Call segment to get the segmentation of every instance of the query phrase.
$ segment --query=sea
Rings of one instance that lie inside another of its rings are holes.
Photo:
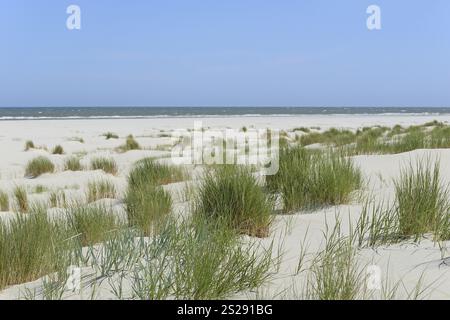
[[[5,108],[0,108],[0,121],[23,120],[70,119],[81,119],[142,118],[187,117],[200,117],[235,116],[241,117],[248,116],[270,116],[315,115],[395,115],[399,114],[408,115],[437,115],[450,114],[450,107],[31,107],[21,107],[11,108],[7,107]]]

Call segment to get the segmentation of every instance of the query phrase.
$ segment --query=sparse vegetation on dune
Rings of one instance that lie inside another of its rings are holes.
[[[31,149],[34,149],[35,147],[34,143],[32,142],[34,141],[29,140],[27,141],[26,141],[25,145],[25,149],[23,150],[28,151]]]
[[[68,158],[65,161],[64,167],[66,171],[81,171],[83,170],[82,166],[78,157],[73,156]]]
[[[107,139],[105,140],[113,139],[117,139],[120,137],[116,134],[111,132],[106,132],[108,133],[104,133],[103,136]]]
[[[185,172],[181,167],[173,166],[166,164],[158,162],[154,159],[150,158],[145,158],[136,162],[135,166],[131,171],[129,175],[128,181],[130,185],[135,186],[142,184],[163,185],[176,182],[182,181],[185,177]]]
[[[378,126],[363,128],[354,132],[347,130],[340,130],[333,128],[321,133],[317,132],[313,132],[303,135],[298,138],[300,145],[305,146],[317,143],[330,147],[343,149],[348,155],[363,154],[394,154],[406,152],[418,149],[434,148],[450,148],[450,126],[436,121],[432,121],[419,126],[412,126],[405,128],[398,125],[391,128]]]
[[[418,162],[415,166],[411,165],[402,170],[400,178],[395,181],[395,201],[391,204],[383,203],[375,204],[366,201],[357,225],[359,244],[363,246],[372,246],[393,243],[408,239],[419,241],[426,234],[431,233],[437,241],[450,239],[450,204],[448,188],[442,182],[440,176],[439,163],[426,159]]]
[[[313,257],[307,280],[307,283],[303,294],[305,299],[320,300],[349,300],[364,299],[366,292],[366,281],[364,269],[360,267],[357,261],[357,253],[352,241],[353,239],[345,236],[341,234],[341,228],[339,220],[331,233],[325,232],[325,248]]]
[[[117,191],[115,186],[111,181],[104,179],[103,180],[93,181],[89,182],[87,188],[86,197],[88,202],[93,202],[102,199],[108,198],[113,199],[117,197]]]
[[[227,165],[218,167],[206,172],[199,188],[198,194],[194,201],[194,214],[217,223],[223,223],[234,229],[238,232],[259,237],[266,237],[269,233],[269,228],[272,221],[272,217],[273,203],[263,191],[263,189],[259,186],[250,169],[242,166]]]
[[[106,173],[113,174],[111,175],[116,175],[118,172],[118,168],[116,163],[114,159],[113,158],[99,157],[91,160],[91,166],[92,170],[102,170]]]
[[[275,175],[266,177],[267,186],[269,190],[275,193],[280,193],[284,207],[284,212],[292,212],[297,210],[310,209],[323,206],[336,205],[349,202],[352,191],[360,187],[362,181],[360,169],[354,166],[352,160],[338,154],[327,152],[315,152],[309,151],[301,147],[283,148],[280,153],[279,166],[279,170]]]
[[[169,248],[168,256],[177,256],[176,262],[169,267],[170,273],[162,275],[167,284],[173,278],[171,291],[176,299],[222,299],[241,291],[251,290],[258,287],[270,278],[270,272],[275,263],[271,250],[259,252],[256,243],[250,242],[245,248],[240,244],[233,231],[222,226],[215,226],[209,221],[202,222],[198,220],[193,223],[182,223],[176,228],[171,228],[168,233],[166,228],[162,234],[164,240],[168,240],[173,243]]]
[[[443,186],[440,176],[439,164],[437,161],[432,167],[430,161],[426,163],[420,161],[414,168],[413,166],[401,172],[401,178],[395,183],[396,197],[396,211],[398,218],[398,222],[399,232],[401,236],[412,236],[416,238],[428,232],[434,232],[439,236],[443,227],[447,228],[450,226],[448,221],[450,212],[449,194],[447,188]],[[446,232],[449,233],[450,229]]]
[[[85,142],[83,138],[81,137],[73,137],[68,140],[70,141],[74,141],[76,142],[83,143]]]
[[[33,159],[29,161],[26,167],[25,172],[25,176],[29,178],[35,178],[45,173],[53,173],[55,169],[55,167],[53,163],[47,158],[43,156],[39,156],[39,157]]]
[[[133,150],[140,150],[141,148],[141,147],[138,142],[137,142],[133,136],[134,135],[130,135],[128,136],[127,137],[125,143],[117,148],[118,151],[121,152],[125,152]]]
[[[62,146],[60,145],[58,145],[54,147],[52,153],[52,154],[56,154],[60,155],[64,154],[64,150]]]

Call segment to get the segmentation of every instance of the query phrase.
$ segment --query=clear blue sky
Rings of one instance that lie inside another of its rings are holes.
[[[0,0],[0,106],[262,106],[450,106],[450,0],[282,0],[128,0]],[[382,30],[369,32],[366,27],[366,8],[372,3],[382,8]],[[82,12],[82,31],[66,30],[66,7],[71,4],[80,5]]]

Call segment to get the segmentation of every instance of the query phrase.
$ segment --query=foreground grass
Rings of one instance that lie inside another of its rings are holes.
[[[310,269],[304,293],[305,299],[320,300],[349,300],[364,299],[366,292],[366,280],[361,267],[357,261],[357,252],[351,237],[346,237],[341,234],[341,228],[339,220],[331,233],[325,232],[325,248],[314,256]]]
[[[64,242],[65,236],[64,230],[48,220],[44,211],[40,208],[36,208],[34,212],[26,217],[19,215],[8,224],[0,223],[0,288],[10,285],[31,281],[50,273],[57,269],[64,264],[68,264],[66,259],[68,258],[65,249],[67,242]]]
[[[312,152],[300,147],[280,149],[279,170],[274,176],[267,176],[266,182],[269,189],[273,192],[280,192],[284,206],[284,212],[288,213],[298,210],[310,209],[323,206],[336,205],[349,202],[352,191],[360,187],[362,181],[360,169],[355,167],[351,160],[341,155],[335,153],[321,152]]]
[[[240,233],[261,237],[266,237],[269,233],[269,229],[272,219],[273,203],[268,198],[253,176],[250,168],[239,166],[227,165],[218,167],[206,173],[199,188],[198,196],[194,199],[194,214],[201,216],[205,219],[223,223],[236,230]]]
[[[361,217],[358,222],[359,238],[360,245],[374,246],[382,244],[395,243],[407,239],[418,241],[426,234],[431,233],[437,241],[450,239],[450,206],[448,189],[443,183],[440,176],[439,162],[434,162],[429,159],[422,159],[415,165],[411,164],[401,171],[400,178],[395,181],[395,199],[393,204],[382,203],[375,205],[368,202],[364,205]]]
[[[29,161],[26,167],[25,172],[25,177],[31,178],[35,178],[45,173],[53,173],[55,169],[55,167],[53,163],[47,158],[43,156],[39,156],[39,157],[33,159]]]

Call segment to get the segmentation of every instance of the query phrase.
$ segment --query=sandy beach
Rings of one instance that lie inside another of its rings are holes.
[[[95,180],[106,179],[115,185],[116,190],[114,198],[98,199],[94,202],[110,205],[112,212],[123,220],[127,221],[127,210],[123,200],[126,193],[130,171],[138,160],[150,157],[162,163],[171,164],[171,149],[174,143],[171,134],[178,129],[192,129],[195,121],[201,121],[205,128],[213,129],[270,128],[284,131],[290,143],[295,143],[297,137],[306,134],[293,129],[303,127],[321,133],[333,128],[354,132],[365,127],[379,126],[393,128],[396,124],[405,127],[424,124],[435,120],[445,124],[450,123],[450,115],[322,115],[272,116],[186,117],[135,119],[87,119],[0,121],[0,190],[10,195],[11,209],[0,213],[0,219],[5,222],[25,214],[14,211],[13,189],[20,185],[25,188],[30,203],[48,202],[53,192],[63,192],[65,201],[87,202],[88,184]],[[444,184],[450,183],[450,149],[440,148],[430,148],[390,154],[357,154],[349,156],[356,167],[360,169],[364,182],[360,188],[352,193],[351,200],[346,203],[307,210],[302,210],[289,214],[274,214],[269,235],[263,239],[241,234],[241,242],[257,242],[261,252],[270,248],[276,254],[280,254],[278,266],[270,271],[270,279],[257,288],[233,293],[229,298],[284,299],[300,299],[307,283],[307,271],[298,270],[302,256],[311,257],[324,249],[324,234],[338,225],[343,236],[348,236],[360,219],[366,198],[371,197],[374,202],[391,201],[395,193],[395,180],[400,178],[402,169],[427,157],[439,160],[441,178]],[[388,292],[395,292],[395,298],[403,299],[411,298],[420,283],[419,298],[450,299],[450,289],[448,285],[450,279],[446,248],[450,243],[445,241],[436,241],[428,234],[420,241],[407,240],[391,244],[382,244],[376,247],[363,247],[357,250],[355,257],[364,275],[380,271],[375,285],[367,289],[367,298],[388,298]],[[173,201],[172,213],[176,216],[187,216],[192,199],[182,193],[188,185],[199,185],[203,168],[190,167],[188,176],[185,180],[166,184],[162,187],[171,194]],[[41,288],[43,277],[28,282],[6,286],[0,293],[0,299],[15,299],[24,298],[27,292]],[[39,156],[46,156],[55,166],[53,173],[45,173],[35,178],[26,177],[27,162]],[[115,175],[90,168],[91,159],[106,156],[115,160],[118,169]],[[96,299],[116,299],[108,281],[102,281],[96,290]],[[80,171],[65,170],[65,161],[72,156],[78,157],[84,169]],[[140,150],[118,151],[130,134],[140,145]],[[85,293],[64,292],[64,297],[68,299],[86,299],[93,296],[89,288]],[[57,218],[63,208],[48,208],[47,215]],[[51,154],[57,144],[63,148],[63,154]],[[117,135],[118,139],[104,139],[107,131]],[[33,141],[34,147],[24,151],[27,140]],[[84,266],[83,273],[92,269]]]

